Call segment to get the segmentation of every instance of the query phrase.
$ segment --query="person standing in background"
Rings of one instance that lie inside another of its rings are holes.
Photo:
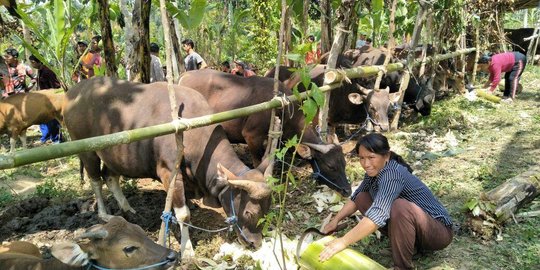
[[[4,59],[8,67],[9,76],[9,80],[8,85],[5,85],[5,92],[3,93],[3,97],[17,93],[22,93],[27,92],[34,86],[35,80],[35,75],[32,69],[24,63],[20,62],[18,58],[19,54],[17,50],[13,48],[5,49]],[[26,82],[26,77],[28,76],[32,79],[32,83],[27,87]]]
[[[60,88],[61,85],[55,73],[46,66],[38,59],[34,55],[30,55],[30,60],[32,67],[37,70],[37,90],[49,89]],[[61,143],[61,134],[60,130],[61,126],[58,120],[54,119],[46,123],[40,124],[39,127],[42,134],[40,140],[41,144],[45,144],[49,139],[54,144]]]
[[[151,67],[150,78],[150,82],[165,81],[165,75],[163,71],[161,62],[159,56],[159,49],[160,51],[159,45],[155,43],[151,43],[150,45]]]
[[[195,46],[194,42],[190,39],[186,39],[182,41],[182,47],[186,53],[187,55],[184,60],[185,68],[186,71],[203,69],[207,68],[207,65],[203,58],[194,50]]]

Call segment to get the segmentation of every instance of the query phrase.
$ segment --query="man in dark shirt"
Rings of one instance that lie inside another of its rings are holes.
[[[60,83],[55,73],[46,66],[38,59],[34,55],[30,55],[30,62],[32,67],[38,71],[37,80],[37,90],[57,88],[61,87]]]
[[[30,55],[30,60],[32,67],[38,70],[37,81],[37,90],[49,89],[60,88],[61,85],[55,73],[46,66],[38,59],[34,55]],[[47,123],[40,124],[40,130],[42,134],[40,140],[42,144],[46,143],[49,139],[55,144],[61,141],[60,123],[55,119]]]

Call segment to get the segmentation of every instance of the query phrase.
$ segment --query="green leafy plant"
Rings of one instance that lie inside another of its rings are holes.
[[[37,38],[37,44],[31,44],[21,37],[16,34],[16,39],[37,58],[57,75],[60,81],[67,85],[71,82],[70,77],[74,70],[65,68],[70,66],[67,54],[67,49],[70,44],[70,39],[76,29],[82,21],[86,6],[78,7],[74,7],[70,1],[54,0],[50,4],[38,7],[33,10],[22,10],[20,6],[18,9],[21,19]],[[51,58],[52,62],[46,61]]]
[[[15,198],[9,189],[2,187],[0,187],[0,207],[4,207],[15,200]]]
[[[72,198],[76,196],[77,195],[77,191],[69,187],[66,187],[61,184],[57,183],[53,180],[51,179],[47,179],[44,183],[36,186],[36,195],[43,197],[50,198]]]

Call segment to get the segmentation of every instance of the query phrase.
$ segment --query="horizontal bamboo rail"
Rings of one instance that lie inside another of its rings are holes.
[[[229,111],[188,119],[179,119],[168,123],[105,135],[36,148],[19,151],[0,156],[0,169],[5,169],[17,167],[33,163],[91,151],[96,151],[120,144],[125,144],[150,138],[174,133],[177,131],[184,131],[190,129],[218,123],[260,112],[274,108],[282,107],[284,103],[282,98],[273,98],[272,100],[262,103]],[[339,71],[348,77],[352,78],[367,77],[375,75],[383,66],[371,66],[369,67],[360,67]],[[461,50],[447,54],[437,56],[426,61],[438,61],[451,58],[461,54],[473,52],[475,48]],[[339,74],[341,80],[336,80],[330,85],[325,85],[319,89],[324,92],[340,87],[344,78],[342,74]],[[406,66],[402,63],[397,63],[386,66],[386,71],[395,71],[403,69]],[[292,102],[299,101],[296,96],[292,95],[286,98]],[[301,93],[299,97],[301,101],[308,96],[309,92]]]
[[[386,70],[386,72],[392,72],[401,70],[405,68],[406,62],[405,60],[403,63],[393,63],[386,66],[386,69],[382,66],[365,66],[359,67],[343,70],[331,70],[325,73],[325,84],[331,84],[336,82],[343,81],[345,77],[350,78],[361,78],[368,77],[376,75],[381,70]],[[475,48],[468,48],[449,53],[426,58],[425,62],[427,63],[436,62],[448,59],[464,54],[470,53],[475,51]],[[421,64],[421,61],[416,61],[410,66],[417,66]]]

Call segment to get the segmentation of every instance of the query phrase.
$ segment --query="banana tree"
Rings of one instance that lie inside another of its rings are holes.
[[[58,0],[54,0],[44,5],[38,6],[25,6],[19,5],[18,9],[18,13],[24,23],[37,39],[35,44],[31,44],[19,35],[15,35],[16,40],[53,71],[64,85],[70,84],[70,75],[76,66],[71,63],[68,56],[73,52],[68,50],[70,43],[70,39],[78,26],[81,22],[87,7],[86,5],[80,5],[75,6],[75,2]]]

